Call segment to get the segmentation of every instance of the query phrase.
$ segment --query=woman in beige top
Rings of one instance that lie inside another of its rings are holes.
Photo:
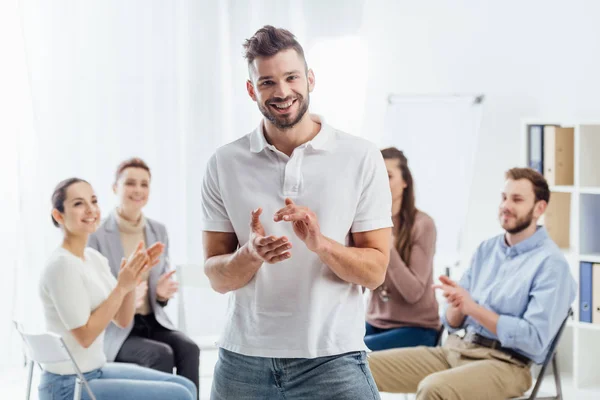
[[[142,211],[149,199],[151,180],[150,167],[140,158],[132,158],[121,163],[117,168],[113,190],[118,198],[118,206],[102,223],[96,232],[90,237],[88,246],[97,250],[108,259],[112,273],[117,275],[119,258],[130,255],[137,243],[142,241],[148,245],[157,242],[165,243],[165,250],[158,265],[143,277],[142,283],[136,288],[136,310],[134,320],[123,328],[111,323],[107,328],[104,349],[109,361],[132,363],[169,373],[176,367],[178,375],[188,378],[198,387],[199,383],[199,348],[189,337],[182,332],[176,330],[164,309],[167,303],[177,290],[177,284],[172,278],[174,271],[169,261],[169,243],[166,229],[163,224],[145,216]]]
[[[433,259],[435,251],[436,231],[434,222],[431,217],[416,208],[412,175],[408,167],[408,162],[402,151],[395,148],[387,148],[382,151],[388,173],[392,196],[393,234],[392,238],[393,242],[389,264],[384,283],[370,294],[367,316],[365,342],[368,348],[375,351],[393,348],[419,346],[435,346],[440,324],[438,305],[432,286],[433,282]]]

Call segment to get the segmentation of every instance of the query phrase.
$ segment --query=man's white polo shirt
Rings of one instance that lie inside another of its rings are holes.
[[[307,206],[317,214],[322,234],[340,243],[349,244],[350,232],[361,232],[391,227],[391,197],[385,164],[378,148],[370,142],[334,129],[312,114],[312,119],[321,124],[321,129],[314,139],[295,149],[291,158],[280,152],[265,140],[262,124],[253,132],[217,150],[208,163],[202,190],[203,231],[235,232],[241,246],[249,240],[251,211],[259,207],[263,208],[261,220],[267,235],[287,236],[292,243],[291,258],[277,264],[264,264],[246,286],[233,292],[230,299],[226,325],[218,346],[243,355],[279,358],[312,358],[364,350],[365,314],[361,287],[341,280],[294,234],[291,222],[273,222],[274,213],[285,206],[284,201],[287,196],[299,205]]]

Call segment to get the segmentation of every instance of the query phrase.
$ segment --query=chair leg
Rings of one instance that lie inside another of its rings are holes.
[[[560,374],[557,357],[556,354],[555,354],[552,360],[553,369],[553,373],[555,381],[556,393],[556,398],[557,400],[561,400],[563,399],[562,394],[562,386]]]
[[[77,377],[75,382],[75,386],[73,399],[76,400],[81,400],[81,399],[82,390],[81,392],[82,384],[81,380]]]
[[[86,378],[81,379],[80,377],[80,388],[83,386],[86,390],[90,398],[90,400],[96,400],[96,398],[91,389],[87,380],[84,379]],[[82,389],[81,390],[82,392]]]
[[[28,373],[27,380],[27,386],[26,399],[29,400],[31,395],[32,379],[33,375],[34,363],[32,360],[29,360],[27,366],[27,375]]]

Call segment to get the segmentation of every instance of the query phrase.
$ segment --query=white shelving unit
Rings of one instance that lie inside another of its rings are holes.
[[[552,193],[569,193],[571,197],[570,224],[570,246],[563,250],[570,265],[572,274],[578,285],[577,295],[573,305],[574,317],[568,323],[558,348],[559,366],[562,376],[570,381],[579,393],[592,393],[600,395],[600,328],[600,324],[579,322],[579,300],[580,262],[600,263],[600,155],[600,121],[565,121],[557,124],[563,127],[574,127],[574,186],[551,186]],[[528,143],[528,126],[533,125],[556,125],[556,121],[551,119],[543,120],[524,120],[522,126],[524,144],[523,149],[523,164],[527,165],[529,152]]]

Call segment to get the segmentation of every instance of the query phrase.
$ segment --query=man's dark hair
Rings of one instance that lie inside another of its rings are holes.
[[[305,69],[308,70],[303,48],[296,39],[294,35],[286,29],[277,28],[267,25],[258,30],[252,37],[246,40],[243,46],[245,51],[244,57],[246,58],[249,68],[255,59],[259,57],[271,57],[281,51],[289,49],[294,49],[303,60],[305,65]]]
[[[530,168],[513,168],[508,170],[505,175],[506,179],[516,180],[525,179],[531,182],[533,187],[536,202],[542,200],[549,204],[550,196],[550,192],[548,184],[544,176],[537,171]]]

